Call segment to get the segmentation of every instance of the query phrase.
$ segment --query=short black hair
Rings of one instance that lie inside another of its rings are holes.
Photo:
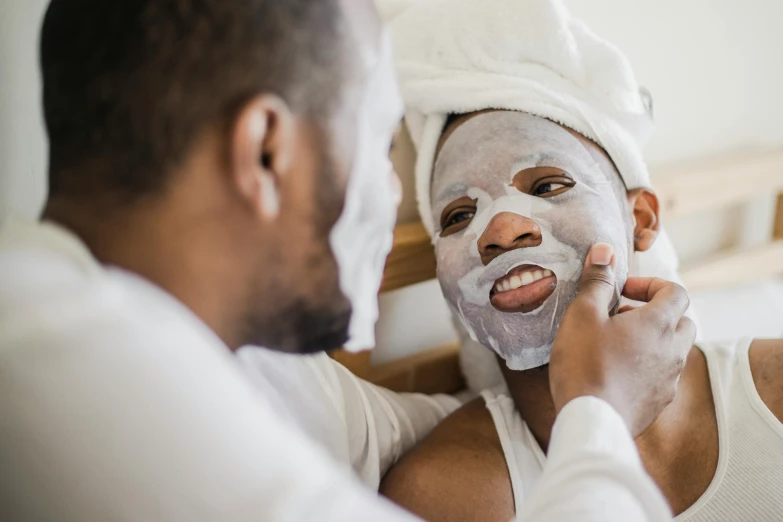
[[[339,96],[344,77],[345,32],[339,0],[51,0],[41,33],[41,60],[44,116],[50,141],[49,196],[79,196],[108,191],[129,201],[164,188],[170,174],[185,158],[197,137],[210,125],[231,122],[242,105],[262,92],[280,95],[297,113],[323,120]]]

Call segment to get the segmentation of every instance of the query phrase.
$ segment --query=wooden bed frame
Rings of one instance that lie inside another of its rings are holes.
[[[783,274],[783,148],[749,152],[653,173],[653,178],[668,227],[678,218],[714,209],[725,208],[768,194],[777,194],[777,204],[772,236],[766,244],[754,248],[726,252],[683,268],[681,274],[689,290],[701,290],[746,283]],[[459,346],[454,344],[435,348],[385,364],[372,367],[369,352],[354,354],[338,351],[331,355],[358,376],[396,391],[432,393],[454,393],[464,389],[465,383],[459,365]],[[387,261],[381,292],[388,292],[435,278],[435,258],[430,239],[420,223],[397,225],[393,250]]]

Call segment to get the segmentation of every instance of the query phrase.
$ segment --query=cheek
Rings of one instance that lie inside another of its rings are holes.
[[[542,221],[548,222],[550,230],[557,240],[577,250],[583,262],[586,257],[591,246],[598,242],[608,242],[618,249],[627,249],[627,237],[624,222],[616,207],[610,204],[602,198],[592,195],[574,197],[542,215]]]
[[[460,279],[468,274],[471,270],[480,265],[480,259],[477,252],[475,236],[466,234],[459,237],[452,236],[440,239],[435,248],[437,267],[437,276],[443,288],[456,288]]]

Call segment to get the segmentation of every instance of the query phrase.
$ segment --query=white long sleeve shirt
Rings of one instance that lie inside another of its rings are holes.
[[[365,483],[374,487],[387,468],[457,404],[449,398],[397,395],[361,381],[324,356],[305,357],[281,356],[257,349],[244,349],[238,360],[192,312],[157,287],[129,273],[100,266],[75,236],[53,225],[10,222],[0,230],[0,520],[102,521],[113,520],[406,521],[414,518],[379,498],[347,469],[352,467]],[[588,398],[576,400],[563,410],[553,432],[549,463],[536,497],[520,520],[603,520],[607,505],[623,520],[666,520],[669,516],[661,496],[642,469],[631,438],[618,415],[604,402]]]

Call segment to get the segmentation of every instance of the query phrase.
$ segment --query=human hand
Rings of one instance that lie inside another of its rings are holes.
[[[692,347],[696,331],[695,323],[683,316],[689,305],[689,298],[682,286],[656,278],[629,278],[622,294],[630,299],[647,303],[637,308],[625,307],[616,315],[609,317],[609,308],[615,293],[614,259],[612,246],[598,243],[591,250],[586,261],[579,293],[567,310],[554,341],[550,362],[550,385],[557,413],[572,399],[582,396],[594,396],[604,400],[617,410],[634,436],[643,433],[663,409],[673,400],[686,357]]]

